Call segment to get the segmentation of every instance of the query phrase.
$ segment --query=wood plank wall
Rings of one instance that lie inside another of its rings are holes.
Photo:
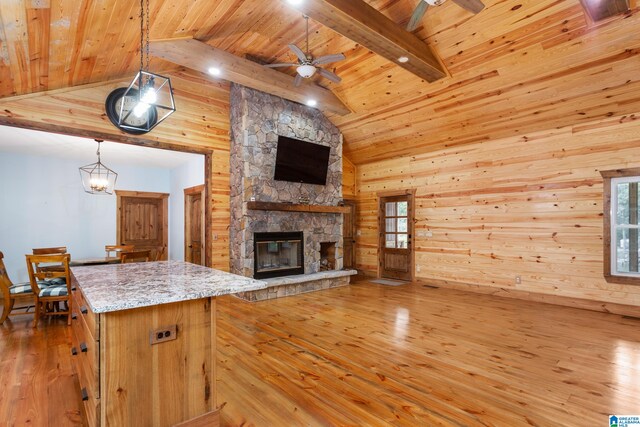
[[[416,279],[448,285],[468,284],[502,292],[517,291],[521,294],[557,296],[636,306],[640,306],[640,286],[609,284],[603,278],[603,240],[602,183],[599,170],[640,166],[640,122],[636,116],[621,116],[599,121],[438,151],[357,166],[358,207],[357,268],[372,276],[377,275],[377,192],[416,188]],[[515,285],[515,275],[521,275],[522,283]]]
[[[211,207],[212,235],[210,241],[212,251],[213,267],[228,271],[229,267],[229,134],[229,88],[227,83],[211,81],[200,75],[188,72],[180,71],[171,74],[175,94],[177,111],[150,133],[135,139],[149,146],[159,142],[173,144],[179,147],[203,147],[213,150],[211,181],[213,185]],[[108,140],[111,135],[116,141],[128,135],[118,131],[104,114],[104,102],[109,92],[115,88],[128,84],[128,82],[112,82],[106,84],[92,85],[10,98],[0,99],[0,123],[53,131],[91,137],[97,132],[101,138]]]
[[[356,194],[356,167],[347,157],[343,155],[343,199],[354,199]]]

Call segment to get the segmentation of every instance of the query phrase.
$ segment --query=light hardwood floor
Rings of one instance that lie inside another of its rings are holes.
[[[353,425],[462,426],[492,425],[497,426],[607,426],[607,414],[640,414],[640,319],[497,297],[412,285],[394,287],[362,283],[353,286],[258,303],[248,303],[229,296],[219,299],[218,388],[224,425],[287,426]],[[0,328],[1,379],[0,400],[0,420],[15,420],[15,425],[78,425],[81,419],[66,346],[70,336],[62,321],[45,322],[34,332],[29,318],[15,317]]]

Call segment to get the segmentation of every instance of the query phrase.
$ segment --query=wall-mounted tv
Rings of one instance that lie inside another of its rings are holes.
[[[282,136],[279,136],[278,140],[274,179],[280,181],[299,182],[312,184],[325,185],[326,181],[330,151],[330,147]]]

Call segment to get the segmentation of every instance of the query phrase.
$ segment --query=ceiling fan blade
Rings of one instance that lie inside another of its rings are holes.
[[[415,30],[419,25],[428,8],[429,8],[429,4],[424,1],[425,0],[420,0],[413,13],[406,28],[410,32]]]
[[[343,80],[342,79],[334,73],[324,69],[320,68],[318,68],[318,73],[322,76],[326,78],[335,83],[339,83]]]
[[[307,60],[306,54],[299,48],[295,45],[293,44],[289,44],[288,46],[295,54],[301,62],[306,62]]]
[[[345,55],[341,53],[339,54],[326,55],[315,59],[312,63],[312,65],[320,65],[341,61],[345,59],[346,59]]]
[[[282,67],[299,66],[299,64],[289,63],[276,63],[272,64],[265,64],[265,67],[272,68]]]
[[[476,14],[483,10],[485,6],[481,0],[453,0],[457,5],[475,14]]]
[[[303,78],[300,74],[296,74],[294,81],[294,84],[297,88],[302,83],[303,79]]]

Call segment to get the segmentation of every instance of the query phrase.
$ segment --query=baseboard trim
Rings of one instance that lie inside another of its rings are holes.
[[[431,279],[416,279],[414,283],[433,287],[454,289],[509,298],[552,304],[570,307],[615,314],[636,318],[640,318],[640,307],[636,306],[569,297],[545,294],[505,288],[499,288],[451,281]]]

